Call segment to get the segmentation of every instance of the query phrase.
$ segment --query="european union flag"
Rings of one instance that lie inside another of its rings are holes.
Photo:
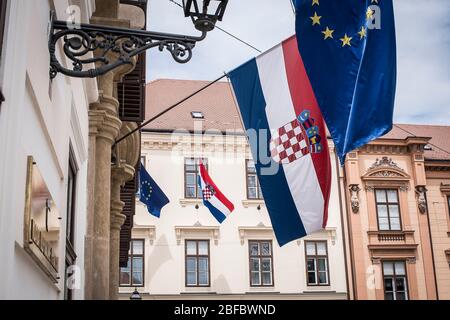
[[[156,183],[151,177],[142,164],[141,164],[140,168],[139,177],[139,185],[140,201],[146,205],[149,212],[152,215],[159,218],[161,210],[164,206],[170,202],[168,198]]]
[[[333,139],[342,164],[347,153],[387,133],[392,129],[393,113],[396,84],[396,46],[394,17],[392,0],[295,0],[296,12],[296,28],[299,50],[318,103]]]

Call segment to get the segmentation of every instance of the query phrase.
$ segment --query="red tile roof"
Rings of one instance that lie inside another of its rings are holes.
[[[230,86],[228,82],[218,82],[175,108],[163,116],[146,126],[145,129],[159,131],[172,131],[177,129],[194,130],[194,122],[201,123],[203,130],[218,130],[222,132],[235,129],[243,134],[243,130],[241,122]],[[148,119],[194,92],[209,83],[208,81],[198,81],[178,80],[160,79],[147,84],[146,92],[147,96],[146,115],[146,119]],[[194,120],[190,113],[194,111],[202,112],[204,116],[204,120]]]
[[[431,150],[425,150],[425,158],[429,160],[450,160],[450,126],[423,125],[405,124],[394,124],[393,130],[380,139],[405,139],[408,137],[426,137],[431,138],[428,146]]]
[[[207,89],[178,106],[160,118],[146,126],[145,130],[156,131],[171,131],[179,129],[194,131],[194,122],[201,123],[203,130],[218,130],[222,132],[229,130],[236,130],[242,134],[243,130],[237,106],[228,82],[218,82]],[[208,81],[177,80],[169,79],[160,79],[147,84],[146,91],[147,96],[146,119],[150,118],[209,83]],[[450,160],[450,126],[417,125],[395,124],[392,131],[380,139],[399,139],[403,140],[409,137],[427,137],[431,138],[429,145],[431,150],[425,150],[425,158],[432,160]],[[194,120],[190,113],[194,111],[202,112],[205,118],[204,120]]]

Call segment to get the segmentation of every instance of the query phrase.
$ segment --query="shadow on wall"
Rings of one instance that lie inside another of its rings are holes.
[[[153,277],[165,263],[173,259],[170,249],[168,241],[165,235],[162,235],[155,244],[152,253],[148,258],[148,262],[151,270],[149,273],[150,277],[149,281],[151,281]]]
[[[229,285],[228,282],[223,274],[221,274],[214,280],[213,287],[214,291],[215,291],[220,294],[224,294],[231,293],[231,290]]]

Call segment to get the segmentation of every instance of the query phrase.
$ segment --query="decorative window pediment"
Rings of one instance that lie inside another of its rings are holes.
[[[220,235],[220,227],[216,226],[203,226],[199,221],[192,226],[176,226],[175,231],[177,240],[177,244],[180,245],[182,241],[182,239],[187,238],[209,238],[214,240],[215,245],[217,246]]]
[[[409,189],[409,180],[412,178],[390,158],[386,157],[382,157],[382,160],[378,159],[367,169],[366,173],[362,177],[363,182],[365,180],[366,190],[372,190],[376,187],[383,187],[387,186],[392,187],[398,187],[401,191],[405,191]]]

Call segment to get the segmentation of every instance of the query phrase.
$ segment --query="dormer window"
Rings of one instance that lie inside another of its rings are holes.
[[[192,114],[191,115],[193,119],[204,119],[204,114],[202,112],[194,111],[190,113]]]

